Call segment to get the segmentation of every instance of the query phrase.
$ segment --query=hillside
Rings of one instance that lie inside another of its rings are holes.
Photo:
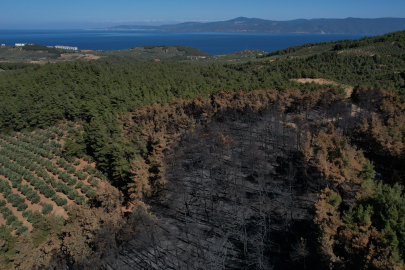
[[[374,55],[383,56],[390,56],[391,54],[398,55],[404,54],[405,46],[404,31],[396,31],[398,32],[389,33],[381,36],[373,37],[366,37],[356,40],[343,40],[335,42],[328,42],[313,44],[305,44],[301,46],[295,46],[276,51],[263,56],[261,57],[270,57],[274,58],[283,57],[305,57],[326,52],[336,52],[339,54],[363,55],[374,56]]]
[[[85,50],[73,51],[51,48],[41,45],[26,45],[25,47],[3,46],[0,49],[0,62],[10,63],[21,62],[38,64],[63,62],[68,61],[74,61],[78,60],[83,61],[94,61],[123,62],[161,61],[182,61],[191,60],[193,56],[199,56],[205,58],[211,57],[208,54],[196,48],[181,46],[152,45],[141,47],[135,47],[124,50],[112,51],[97,51]]]
[[[239,17],[231,20],[225,21],[203,23],[197,22],[187,22],[178,24],[157,26],[139,26],[123,25],[106,28],[101,30],[147,30],[170,31],[227,32],[260,33],[294,33],[317,34],[353,34],[376,35],[381,35],[390,32],[405,30],[405,18],[388,18],[366,19],[357,18],[335,19],[300,19],[288,21],[277,21],[252,18]]]
[[[65,61],[40,65],[20,61],[0,63],[0,137],[0,266],[7,269],[331,269],[404,269],[405,251],[405,197],[403,193],[405,144],[405,76],[404,31],[376,37],[299,46],[260,55],[254,51],[245,51],[231,55],[184,60],[187,54],[204,54],[194,48],[159,46],[148,46],[115,52],[104,52],[105,59]],[[148,61],[166,54],[173,61]]]

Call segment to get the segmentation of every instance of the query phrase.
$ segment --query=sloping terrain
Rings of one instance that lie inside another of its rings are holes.
[[[258,52],[246,51],[222,59],[255,58],[252,62],[200,65],[205,59],[191,60],[187,63],[172,61],[151,61],[135,63],[100,61],[70,61],[54,64],[36,65],[1,63],[5,70],[0,73],[0,174],[0,223],[0,263],[3,268],[16,269],[329,269],[403,269],[405,254],[405,213],[403,189],[404,180],[405,122],[405,65],[402,51],[403,33],[393,33],[385,36],[323,44],[310,44],[290,48],[259,57]],[[178,54],[179,48],[159,46],[134,48],[125,53],[164,54],[166,49]],[[305,50],[305,55],[288,55]]]

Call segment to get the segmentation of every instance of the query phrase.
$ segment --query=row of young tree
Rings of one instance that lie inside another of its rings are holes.
[[[32,143],[36,144],[38,140],[30,140],[29,144],[20,140],[25,137],[38,138],[42,143],[42,147],[36,146],[34,150],[43,150],[45,145],[53,145],[48,140],[52,136],[43,137],[25,132],[27,134],[15,134],[14,138],[4,135],[0,141],[1,161],[0,172],[4,172],[5,180],[1,179],[0,189],[7,193],[5,197],[13,211],[0,201],[1,210],[6,223],[0,227],[0,238],[2,245],[0,249],[0,259],[2,268],[9,268],[32,269],[53,267],[57,269],[77,267],[91,269],[103,266],[107,259],[112,265],[111,258],[116,257],[118,243],[124,239],[129,238],[135,233],[137,224],[124,219],[121,209],[122,203],[122,195],[114,188],[107,183],[103,183],[103,188],[95,190],[90,186],[76,179],[76,185],[62,182],[63,175],[67,175],[70,179],[74,179],[65,170],[66,164],[69,170],[74,162],[69,158],[62,158],[50,160],[32,152],[28,146]],[[31,206],[31,202],[26,201],[33,193],[38,197],[38,191],[46,197],[50,197],[55,203],[44,204],[39,211],[34,211],[26,207],[20,208],[20,203]],[[100,175],[104,180],[105,176],[88,164],[84,169],[89,173],[90,177],[86,174],[87,181],[96,187],[99,183]],[[67,219],[51,213],[57,206],[65,206],[64,210],[68,212]],[[22,212],[22,216],[32,225],[27,227],[12,212],[17,210]],[[83,194],[87,194],[90,198],[84,206],[84,197],[75,189],[80,189]],[[76,201],[77,205],[71,204],[67,205],[67,198]],[[64,164],[59,169],[56,162]],[[74,170],[77,172],[85,174],[82,170]],[[55,195],[51,196],[47,191],[51,191]],[[56,170],[52,172],[48,168],[52,168]],[[22,184],[25,180],[29,184]],[[42,133],[39,129],[36,134]],[[63,192],[66,196],[59,194]],[[57,175],[59,180],[55,179]]]

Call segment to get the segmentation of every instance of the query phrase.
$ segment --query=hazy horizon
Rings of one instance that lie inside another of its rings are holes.
[[[85,1],[71,0],[70,2],[38,0],[37,1],[19,0],[13,1],[5,0],[0,11],[0,29],[75,29],[100,28],[121,25],[154,25],[173,24],[192,21],[204,22],[225,21],[239,17],[256,18],[280,21],[287,21],[297,19],[315,19],[319,18],[334,19],[342,19],[350,17],[359,18],[383,18],[387,17],[404,18],[405,1],[397,0],[389,0],[385,1],[373,0],[367,1],[363,0],[351,1],[345,0],[332,2],[316,0],[307,1],[295,0],[288,0],[281,2],[258,0],[248,2],[239,0],[225,0],[219,1],[209,0],[202,2],[194,2],[182,0],[166,1],[159,0],[140,2],[133,2],[126,0],[112,2],[104,0],[94,1],[95,0]]]

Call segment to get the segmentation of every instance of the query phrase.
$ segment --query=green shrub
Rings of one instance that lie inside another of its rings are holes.
[[[85,199],[86,198],[82,195],[80,195],[75,198],[75,202],[80,205],[84,203]]]
[[[12,223],[13,222],[17,220],[18,220],[17,217],[12,214],[10,215],[8,215],[6,219],[6,223],[7,225],[11,225]]]
[[[67,204],[67,200],[66,199],[61,197],[58,195],[54,195],[52,198],[52,199],[58,206],[62,206]]]
[[[75,200],[76,197],[80,195],[79,194],[76,190],[72,190],[68,192],[68,198],[72,200]]]
[[[17,207],[17,211],[21,211],[25,210],[28,206],[28,205],[24,203],[20,203]]]
[[[75,173],[76,169],[74,166],[69,166],[68,170],[67,168],[68,173],[72,174]]]
[[[91,185],[92,187],[96,187],[98,185],[99,181],[92,176],[90,176],[88,180],[88,181]]]
[[[40,199],[39,195],[37,193],[36,196],[32,197],[31,202],[33,204],[35,204],[39,203]]]
[[[25,210],[23,211],[22,212],[22,216],[26,218],[31,215],[32,215],[32,210]]]
[[[89,189],[86,193],[89,198],[95,198],[96,194],[95,190],[93,189]]]
[[[37,179],[34,184],[35,189],[41,189],[42,186],[47,184],[43,181],[39,179]]]
[[[79,180],[85,180],[86,179],[88,175],[82,171],[80,171],[78,176]]]
[[[69,181],[68,179],[68,185],[70,186],[74,186],[77,182],[77,178],[73,177],[70,177]]]
[[[46,198],[50,198],[51,197],[55,194],[55,191],[51,188],[49,186],[45,186],[41,191],[41,192]]]
[[[8,209],[5,205],[0,207],[0,211],[3,215],[4,217],[4,213],[6,213]]]
[[[53,188],[55,188],[57,184],[57,182],[55,178],[53,177],[51,177],[50,182]]]
[[[50,211],[51,213],[53,209],[53,205],[51,204],[46,204],[42,207],[41,212],[45,215],[46,215],[50,213]]]
[[[82,188],[84,184],[83,182],[79,181],[78,182],[75,187],[77,189]]]
[[[84,155],[84,160],[90,163],[93,162],[93,158],[91,156],[87,155],[85,157]]]
[[[10,195],[11,193],[12,195],[12,191],[9,189],[3,191],[3,196],[6,197]]]
[[[19,222],[17,218],[15,221],[14,219],[13,223],[12,221],[10,225],[13,229],[19,228],[17,227],[22,226],[22,222],[20,220]]]
[[[61,192],[65,194],[69,194],[67,193],[72,189],[69,187],[64,183],[60,181],[59,181],[56,186],[56,190],[57,192]]]
[[[16,229],[15,233],[16,235],[20,235],[29,230],[28,229],[26,226],[20,226]]]
[[[73,156],[66,156],[65,158],[69,163],[73,163],[75,159]]]
[[[11,181],[12,185],[13,188],[17,188],[19,183],[20,182],[15,181]]]
[[[88,190],[92,188],[88,185],[83,185],[83,187],[81,189],[82,193],[87,193]]]
[[[66,163],[65,159],[61,158],[59,158],[56,163],[61,167],[64,167]]]

